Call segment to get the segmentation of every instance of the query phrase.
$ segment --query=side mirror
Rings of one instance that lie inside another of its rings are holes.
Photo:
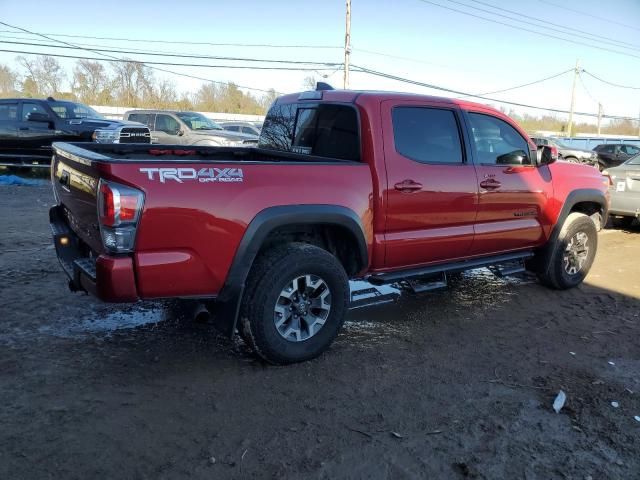
[[[46,123],[50,122],[50,118],[47,114],[38,112],[31,112],[27,114],[27,121],[38,122],[46,122]]]
[[[527,153],[521,150],[517,150],[501,155],[496,158],[496,164],[501,165],[530,165],[531,163],[529,157]]]
[[[179,129],[175,132],[178,136],[183,136],[185,132],[183,131],[185,130]]]
[[[553,163],[558,160],[558,154],[557,149],[553,148],[549,146],[540,146],[537,151],[537,155],[538,165],[548,165]]]

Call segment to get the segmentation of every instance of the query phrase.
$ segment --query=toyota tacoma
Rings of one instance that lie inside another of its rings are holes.
[[[73,290],[85,290],[108,302],[134,302],[142,299],[189,298],[216,305],[216,323],[229,336],[237,331],[259,356],[271,363],[284,364],[312,359],[328,348],[336,336],[353,301],[348,280],[361,279],[373,286],[421,281],[426,287],[446,284],[447,274],[487,266],[504,275],[525,270],[534,272],[543,284],[556,289],[574,288],[584,280],[595,257],[598,240],[594,214],[606,221],[609,199],[608,182],[595,168],[556,161],[547,146],[539,149],[513,120],[491,107],[461,100],[398,93],[334,90],[320,85],[318,90],[282,96],[270,107],[257,147],[187,147],[180,145],[120,145],[57,143],[51,172],[56,204],[49,213],[56,251]]]

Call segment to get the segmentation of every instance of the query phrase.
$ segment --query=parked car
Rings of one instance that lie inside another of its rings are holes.
[[[602,144],[595,147],[594,150],[597,153],[602,169],[607,168],[615,167],[623,163],[631,157],[640,153],[640,147],[628,144]]]
[[[0,99],[0,165],[9,165],[38,166],[49,167],[53,151],[51,146],[54,141],[116,143],[150,143],[150,132],[147,127],[138,123],[106,119],[90,107],[79,103],[50,98],[44,99],[20,98]]]
[[[257,126],[253,123],[247,122],[225,122],[220,125],[226,130],[243,133],[251,135],[260,136],[261,126]]]
[[[531,138],[537,146],[551,146],[557,149],[560,159],[575,163],[583,163],[591,166],[598,167],[598,157],[596,153],[590,150],[580,149],[568,146],[555,139],[551,139],[542,137],[531,137]]]
[[[607,216],[609,190],[600,173],[589,166],[553,161],[548,146],[539,149],[513,120],[489,106],[461,100],[398,93],[319,90],[281,96],[269,110],[257,148],[185,148],[56,143],[52,182],[57,203],[50,212],[55,248],[73,289],[90,291],[106,302],[131,302],[143,299],[182,297],[217,303],[216,324],[230,336],[237,330],[260,357],[276,365],[312,359],[328,348],[342,326],[351,301],[349,279],[364,279],[374,286],[422,278],[424,289],[444,286],[447,273],[488,266],[503,275],[530,269],[544,284],[561,290],[581,284],[594,261],[598,240],[592,215]]]
[[[215,146],[245,146],[258,144],[258,136],[231,132],[225,130],[218,124],[200,113],[187,111],[141,110],[130,110],[123,115],[125,119],[142,123],[148,126],[151,131],[152,143],[180,145]]]
[[[610,189],[611,201],[610,212],[612,215],[612,222],[614,226],[623,227],[629,227],[635,218],[640,218],[640,153],[617,167],[609,168],[602,173],[610,178]]]

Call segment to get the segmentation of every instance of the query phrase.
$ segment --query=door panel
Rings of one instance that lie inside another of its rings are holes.
[[[474,234],[473,226],[477,209],[478,182],[473,164],[465,161],[465,151],[459,114],[454,107],[435,103],[431,105],[420,102],[401,102],[389,101],[382,104],[384,148],[388,184],[386,193],[387,201],[385,239],[386,245],[385,266],[389,268],[423,264],[467,256],[472,243]]]
[[[536,167],[528,142],[513,126],[501,119],[484,113],[469,113],[467,116],[473,138],[473,148],[479,180],[479,205],[475,228],[475,238],[470,252],[473,256],[536,246],[544,242],[544,225],[548,223],[543,217],[546,204],[552,191],[551,174],[547,166]]]
[[[18,126],[20,141],[23,147],[23,151],[25,155],[42,157],[44,159],[49,159],[52,154],[52,150],[51,145],[56,139],[52,115],[40,105],[36,103],[26,102],[22,102],[22,106],[20,118]],[[50,122],[39,122],[27,120],[28,114],[32,112],[43,114],[49,116]]]

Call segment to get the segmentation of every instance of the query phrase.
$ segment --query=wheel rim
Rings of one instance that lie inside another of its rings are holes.
[[[563,260],[565,272],[570,275],[576,275],[582,270],[588,257],[589,251],[588,241],[589,239],[587,234],[583,232],[578,232],[572,236],[564,252]]]
[[[328,318],[331,308],[331,293],[327,283],[321,278],[315,275],[307,274],[295,278],[286,284],[280,293],[274,308],[274,324],[279,334],[288,341],[301,342],[311,338],[319,332]]]

